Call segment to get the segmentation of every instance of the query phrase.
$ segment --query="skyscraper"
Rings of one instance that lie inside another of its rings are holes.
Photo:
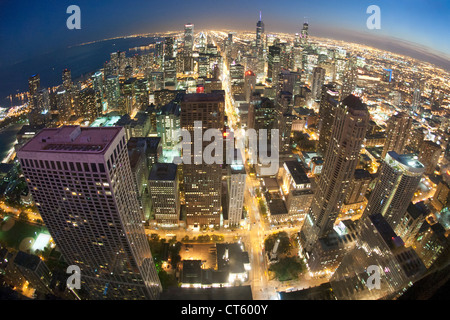
[[[320,128],[319,141],[317,151],[320,156],[325,156],[328,146],[331,140],[331,133],[333,126],[335,115],[339,102],[339,93],[333,85],[329,84],[322,87],[322,94],[320,104],[319,112],[320,124]]]
[[[341,92],[341,100],[346,98],[348,95],[352,94],[355,89],[356,89],[357,73],[356,58],[352,57],[347,60],[347,63],[345,71],[343,77],[343,82]]]
[[[325,69],[324,69],[320,67],[315,67],[313,70],[311,85],[312,98],[316,101],[320,101],[321,98],[322,88],[325,78]]]
[[[381,158],[384,159],[386,155],[389,151],[394,151],[398,154],[403,154],[409,137],[412,124],[412,118],[405,113],[403,111],[392,116],[388,121],[386,131],[386,141],[382,153]]]
[[[308,44],[308,39],[309,35],[308,34],[309,24],[305,22],[301,31],[301,45],[304,46]]]
[[[178,226],[180,214],[180,207],[177,165],[170,163],[155,163],[153,166],[148,179],[152,201],[152,205],[157,225],[164,228]]]
[[[359,161],[359,155],[364,139],[369,119],[369,113],[366,105],[362,103],[360,99],[352,95],[340,102],[337,108],[332,130],[331,140],[325,155],[322,173],[318,181],[314,199],[309,213],[302,229],[305,235],[303,247],[307,252],[312,248],[318,238],[326,237],[333,228],[334,223],[340,211],[346,195],[347,188],[353,177],[354,172]]]
[[[185,25],[184,40],[184,49],[186,53],[191,54],[193,54],[192,53],[194,46],[194,24],[189,23]]]
[[[377,184],[372,192],[365,210],[363,214],[362,219],[367,216],[376,214],[380,214],[385,218],[386,222],[390,224],[394,231],[401,218],[406,211],[410,203],[417,188],[424,171],[424,166],[419,162],[415,156],[411,155],[400,155],[393,151],[388,152],[380,169]]]
[[[64,126],[59,128],[45,129],[41,131],[17,152],[26,179],[41,216],[57,246],[68,263],[80,267],[81,273],[81,286],[95,299],[158,299],[161,287],[142,223],[142,216],[133,182],[126,144],[124,129],[119,127],[96,128],[73,126]]]
[[[260,11],[259,21],[258,19],[256,30],[256,43],[257,53],[261,53],[259,52],[264,49],[264,37],[265,35],[264,24],[262,20],[261,12]]]
[[[217,227],[220,225],[221,203],[221,175],[222,169],[220,164],[205,164],[202,159],[202,164],[194,164],[194,160],[189,164],[183,164],[183,171],[185,194],[185,199],[187,220],[186,222],[188,227]],[[185,94],[180,103],[181,109],[180,122],[181,128],[187,130],[191,135],[191,142],[194,138],[195,122],[200,120],[201,126],[202,134],[208,129],[213,128],[223,130],[224,126],[224,111],[225,107],[224,94],[211,93],[209,94]],[[195,150],[191,153],[193,158]],[[205,145],[202,145],[202,150],[204,150]]]
[[[440,156],[442,152],[442,147],[438,144],[430,140],[425,140],[420,144],[418,157],[420,162],[425,166],[425,174],[430,175],[434,172],[439,161]]]

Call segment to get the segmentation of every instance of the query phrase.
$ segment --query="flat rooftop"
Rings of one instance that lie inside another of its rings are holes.
[[[308,178],[304,168],[300,162],[296,161],[286,161],[285,164],[286,167],[293,179],[296,185],[304,184],[306,183],[310,183],[310,179]]]
[[[202,93],[204,94],[199,93],[196,93],[192,94],[185,94],[182,100],[184,102],[224,102],[224,96],[223,94],[215,93]]]
[[[152,167],[151,171],[149,175],[149,180],[170,181],[174,181],[176,178],[177,169],[177,165],[172,163],[155,163]]]
[[[112,142],[122,129],[121,127],[91,127],[69,126],[64,126],[57,128],[46,128],[41,131],[21,148],[20,151],[33,152],[55,152],[59,153],[72,152],[94,153],[96,154],[105,152],[109,144]]]

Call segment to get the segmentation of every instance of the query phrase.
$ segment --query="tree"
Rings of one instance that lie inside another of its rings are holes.
[[[281,240],[278,246],[277,253],[282,254],[288,254],[291,248],[291,243],[289,237],[287,233],[285,231],[270,235],[265,241],[264,243],[265,247],[265,251],[268,253],[271,252],[277,240]]]
[[[296,257],[284,257],[286,258],[281,258],[278,262],[274,264],[269,267],[269,271],[274,271],[276,278],[280,281],[285,281],[297,279],[299,274],[305,270],[303,263]]]

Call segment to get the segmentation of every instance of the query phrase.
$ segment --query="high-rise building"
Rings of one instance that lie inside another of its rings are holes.
[[[271,82],[273,86],[277,86],[279,81],[279,75],[281,71],[281,48],[277,46],[270,46],[269,48],[268,59],[268,69],[267,76]]]
[[[369,119],[369,113],[366,105],[356,96],[350,95],[341,102],[337,107],[331,135],[331,139],[325,155],[323,169],[318,181],[314,199],[302,230],[305,235],[302,246],[304,250],[308,251],[312,249],[318,238],[325,237],[333,230],[333,226],[346,196],[347,188],[351,181],[357,165],[359,161],[359,154],[366,132]]]
[[[232,164],[228,166],[228,175],[227,184],[228,190],[227,194],[228,206],[228,220],[230,226],[239,226],[242,219],[243,208],[244,202],[244,197],[246,182],[246,172],[241,160],[241,163]]]
[[[33,97],[40,87],[40,75],[38,74],[34,74],[36,75],[31,76],[28,81],[29,87],[29,93],[30,97]]]
[[[377,184],[372,192],[365,210],[362,217],[377,214],[381,214],[390,226],[395,230],[401,219],[408,207],[418,186],[424,171],[424,166],[417,159],[414,155],[400,155],[393,151],[388,152],[380,169]]]
[[[345,257],[333,275],[330,281],[333,292],[338,300],[360,300],[390,298],[390,295],[394,295],[409,287],[412,282],[417,280],[426,270],[425,266],[412,248],[405,247],[403,240],[394,231],[384,219],[381,213],[365,218],[361,226],[355,248]],[[375,285],[374,281],[368,277],[378,270],[379,287]]]
[[[412,119],[406,113],[402,112],[394,115],[388,120],[386,131],[386,141],[382,153],[381,158],[384,159],[386,155],[389,151],[394,151],[398,154],[403,154],[409,138],[412,124]]]
[[[264,43],[265,33],[264,24],[262,20],[261,11],[260,14],[259,19],[256,26],[256,43],[257,53],[258,55],[262,53],[261,51],[264,49]]]
[[[164,56],[167,58],[174,58],[174,38],[172,37],[165,37],[164,48]]]
[[[142,222],[142,216],[134,187],[123,127],[92,127],[64,126],[59,128],[45,129],[41,131],[17,152],[28,185],[40,214],[52,237],[67,263],[78,266],[81,271],[81,286],[95,299],[158,299],[161,288]]]
[[[192,159],[191,164],[183,164],[183,171],[185,194],[186,216],[186,222],[188,227],[216,227],[220,226],[221,203],[221,187],[222,169],[220,164],[204,164],[206,163],[196,164]],[[191,135],[191,141],[194,141],[194,133],[196,122],[200,121],[201,127],[196,128],[202,130],[202,133],[208,129],[216,129],[223,130],[224,126],[224,112],[225,108],[224,95],[220,93],[211,93],[209,94],[185,94],[180,103],[181,109],[180,122],[181,128],[187,130]],[[195,150],[190,154],[194,157]],[[202,150],[204,149],[205,145],[203,145]]]
[[[356,88],[357,80],[357,70],[356,59],[354,57],[347,59],[347,63],[345,71],[343,77],[343,82],[341,92],[341,100],[346,98],[349,95],[353,93]]]
[[[306,46],[308,43],[308,39],[309,35],[308,34],[309,24],[305,22],[301,31],[301,44],[302,46]]]
[[[192,54],[194,47],[194,24],[189,23],[185,25],[184,38],[184,49],[188,54]]]
[[[63,87],[67,90],[71,90],[72,85],[71,70],[69,69],[64,69],[62,73],[62,81]]]
[[[325,156],[328,146],[331,140],[331,133],[333,126],[335,115],[339,102],[339,93],[333,85],[329,84],[322,87],[322,94],[319,111],[320,124],[319,139],[317,151],[320,156]]]
[[[250,70],[249,70],[245,72],[244,79],[244,89],[245,99],[248,104],[249,102],[252,94],[255,89],[256,83],[256,75]]]
[[[439,159],[442,153],[442,147],[438,144],[430,140],[425,140],[420,144],[419,151],[418,159],[425,167],[425,174],[429,175],[433,174],[439,161]]]
[[[164,228],[171,228],[178,226],[180,215],[179,183],[178,174],[178,166],[171,163],[155,163],[152,168],[148,180],[152,202],[152,206],[154,214],[154,217],[158,226]]]
[[[315,101],[321,101],[322,89],[325,79],[325,69],[324,69],[320,67],[315,67],[313,70],[312,79],[312,83],[311,87],[312,97]]]

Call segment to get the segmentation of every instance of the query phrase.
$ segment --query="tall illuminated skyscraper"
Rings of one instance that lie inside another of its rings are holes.
[[[185,194],[185,199],[187,222],[187,227],[217,227],[220,225],[221,203],[221,190],[222,166],[219,164],[205,164],[202,159],[202,164],[195,164],[193,159],[190,164],[183,164],[183,171]],[[180,122],[181,128],[187,130],[191,135],[191,141],[194,141],[194,133],[196,122],[200,121],[202,127],[197,127],[203,133],[208,129],[216,129],[223,130],[224,126],[224,112],[225,108],[224,95],[216,93],[208,94],[186,94],[181,101],[180,105],[181,109]],[[190,154],[194,157],[195,150]],[[205,147],[205,141],[203,146],[202,151]],[[206,145],[210,144],[206,141]]]
[[[353,92],[356,88],[357,76],[357,72],[356,59],[353,57],[347,60],[347,63],[345,71],[343,77],[343,82],[341,92],[341,100],[346,98],[349,95],[353,93]]]
[[[369,119],[369,113],[366,105],[357,97],[351,95],[338,104],[332,129],[331,140],[325,155],[323,169],[318,181],[314,199],[309,213],[302,229],[304,235],[302,247],[307,251],[311,250],[318,238],[326,237],[333,229],[334,223],[340,211],[345,198],[348,186],[352,180],[357,165],[359,161],[359,155],[364,139]]]
[[[309,24],[305,22],[303,25],[303,27],[301,33],[301,45],[303,46],[307,45],[308,41],[308,40],[309,35],[308,34]]]
[[[339,93],[332,84],[328,84],[323,86],[322,87],[322,92],[319,110],[320,125],[320,129],[319,140],[317,151],[320,156],[325,156],[328,146],[331,140],[331,134],[336,111],[339,103]]]
[[[416,156],[410,155],[400,155],[393,151],[388,152],[380,169],[377,184],[372,192],[365,210],[361,219],[374,214],[381,214],[384,218],[391,226],[395,232],[398,223],[406,211],[410,203],[417,188],[424,171],[424,166],[418,161]]]
[[[94,299],[158,299],[161,288],[142,221],[142,215],[133,181],[128,154],[124,129],[120,127],[107,127],[101,128],[70,126],[64,126],[59,128],[45,129],[41,131],[17,152],[25,177],[41,216],[44,222],[67,263],[81,268],[81,286]]]
[[[403,154],[409,137],[412,124],[412,118],[405,113],[401,112],[392,116],[388,121],[386,131],[387,135],[385,144],[382,153],[381,158],[384,159],[386,155],[389,151],[394,151],[398,154]]]
[[[184,40],[184,49],[188,54],[192,54],[192,53],[194,46],[194,24],[189,23],[185,25]]]
[[[316,101],[320,101],[321,98],[322,88],[325,78],[325,69],[324,69],[320,67],[315,67],[313,70],[311,85],[312,98]]]

